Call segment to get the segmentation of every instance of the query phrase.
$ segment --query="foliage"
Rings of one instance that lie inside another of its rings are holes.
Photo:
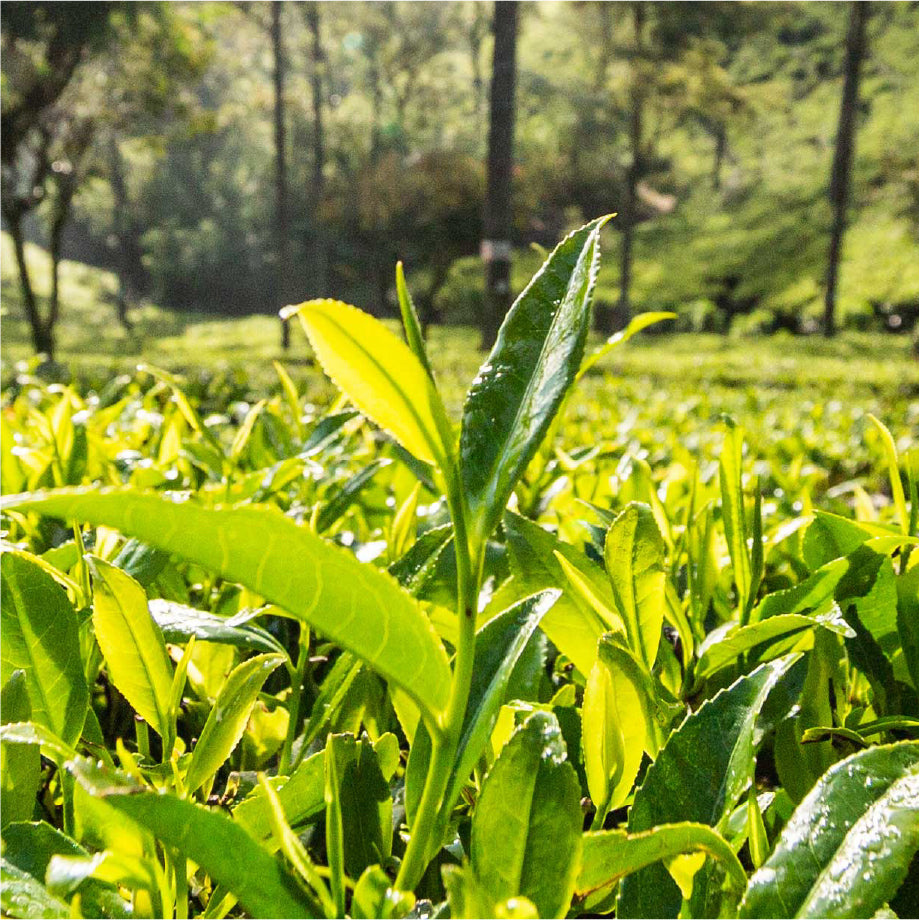
[[[826,196],[842,79],[846,8],[818,3],[648,7],[648,41],[640,68],[647,94],[632,299],[643,310],[675,309],[682,328],[710,331],[808,330],[815,325],[823,283],[830,212]],[[481,304],[481,224],[490,18],[487,4],[459,2],[431,6],[392,1],[383,5],[328,2],[318,7],[318,55],[313,52],[309,2],[284,8],[291,287],[311,297],[332,291],[381,315],[395,312],[389,264],[401,256],[410,270],[423,319],[476,322]],[[172,309],[196,309],[219,314],[275,313],[269,282],[273,273],[273,68],[266,12],[256,4],[146,5],[96,5],[99,19],[107,21],[51,123],[61,133],[88,114],[97,125],[64,241],[64,255],[117,270],[139,295]],[[632,59],[630,18],[601,2],[522,5],[514,191],[515,290],[520,290],[539,265],[527,244],[546,245],[588,216],[622,209],[628,163],[629,75]],[[872,8],[853,176],[853,205],[841,272],[840,319],[853,327],[904,330],[915,324],[919,294],[917,246],[919,121],[911,101],[917,86],[917,10],[908,3]],[[25,37],[21,23],[39,4],[19,3],[4,14],[4,110],[15,100]],[[618,298],[617,238],[608,232],[608,258],[598,280],[597,311],[612,309]],[[33,225],[29,238],[48,246],[48,234]],[[47,162],[76,160],[57,146]],[[67,73],[68,58],[47,69],[52,76]]]
[[[614,389],[585,342],[600,235],[596,221],[564,239],[513,308],[454,425],[404,292],[407,346],[385,326],[336,301],[310,301],[296,308],[317,354],[345,395],[326,411],[317,411],[282,367],[276,391],[237,414],[156,367],[96,394],[21,376],[3,406],[3,911],[10,916],[419,916],[637,916],[910,915],[916,884],[919,568],[916,447],[875,419],[846,433],[845,451],[872,460],[831,493],[804,466],[833,462],[824,431],[767,445],[758,458],[736,425],[680,420],[686,406],[670,405],[652,432],[673,429],[672,439],[649,452],[639,436],[601,441],[570,392],[577,377],[602,407]]]

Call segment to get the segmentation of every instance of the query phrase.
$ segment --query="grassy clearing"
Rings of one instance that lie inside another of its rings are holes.
[[[906,337],[849,332],[829,342],[819,337],[728,337],[710,334],[643,334],[605,360],[574,394],[569,433],[584,444],[613,435],[628,421],[627,429],[652,432],[669,419],[679,419],[688,443],[705,442],[712,423],[726,413],[737,418],[766,449],[786,438],[805,434],[843,462],[852,440],[865,434],[867,412],[885,419],[897,439],[905,443],[919,425],[919,368]],[[131,312],[136,332],[132,337],[117,323],[114,305],[115,279],[111,273],[66,260],[61,267],[62,315],[58,330],[59,361],[82,386],[99,389],[117,374],[132,373],[138,363],[146,362],[212,385],[215,379],[240,399],[252,399],[279,388],[271,361],[281,359],[314,404],[322,406],[334,398],[334,392],[309,356],[309,348],[299,327],[292,327],[292,350],[285,355],[279,347],[279,321],[266,314],[233,319],[166,310],[148,303]],[[444,327],[431,330],[430,351],[449,408],[458,416],[465,388],[481,361],[476,330],[462,327]],[[2,236],[3,352],[4,381],[10,381],[18,362],[29,360],[31,350],[8,236]],[[30,245],[28,253],[37,292],[43,297],[48,291],[48,260],[45,251]]]

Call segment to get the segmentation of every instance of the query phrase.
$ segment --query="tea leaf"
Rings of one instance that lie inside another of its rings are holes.
[[[470,388],[465,402],[460,445],[463,484],[471,517],[471,531],[483,542],[500,518],[513,488],[533,457],[580,366],[590,320],[590,307],[599,264],[599,231],[607,219],[603,217],[579,229],[562,241],[512,306],[503,323],[494,346]]]
[[[271,780],[275,787],[286,820],[291,827],[296,828],[320,816],[325,807],[324,788],[324,765],[325,751],[319,751],[303,761],[289,777],[280,777]],[[235,820],[246,828],[253,837],[262,840],[271,834],[271,806],[259,788],[236,805],[233,814]]]
[[[186,777],[186,785],[190,795],[211,778],[227,759],[240,741],[259,693],[266,679],[285,659],[280,655],[273,653],[254,657],[240,664],[229,674],[214,703],[193,753]]]
[[[146,592],[130,576],[98,558],[91,557],[91,566],[94,576],[93,603],[93,621],[97,640],[105,658],[108,671],[115,685],[139,715],[157,731],[168,749],[174,730],[169,714],[173,669],[162,634],[148,611]]]
[[[898,455],[894,440],[889,430],[878,418],[870,414],[869,418],[879,433],[883,447],[887,465],[893,503],[899,519],[902,533],[906,535],[910,534],[910,514],[907,504],[900,472]]]
[[[92,793],[103,797],[105,802],[147,829],[165,845],[184,853],[215,881],[233,893],[247,912],[254,916],[299,918],[312,916],[309,903],[293,877],[284,866],[229,817],[179,799],[173,795],[139,791],[135,788],[107,784],[104,778],[79,763],[75,768],[78,780]]]
[[[816,917],[871,916],[896,894],[919,847],[919,742],[903,742],[862,751],[831,767],[798,806],[782,833],[769,860],[752,876],[740,910],[740,917]]]
[[[592,592],[602,597],[610,593],[609,584],[601,567],[565,544],[538,525],[508,511],[504,517],[504,527],[507,536],[509,563],[520,593],[525,596],[549,588],[567,589],[542,620],[541,628],[558,649],[570,658],[584,675],[588,674],[596,656],[597,641],[610,627],[571,590],[570,583],[555,553],[562,555],[591,587]],[[610,605],[615,602],[609,597]]]
[[[581,847],[580,793],[574,769],[566,761],[565,746],[557,720],[553,715],[538,711],[528,718],[507,743],[485,779],[472,822],[471,866],[475,879],[494,904],[520,895],[535,903],[540,917],[565,917],[574,888]]]
[[[6,828],[12,822],[27,821],[32,817],[36,803],[35,797],[40,785],[40,752],[37,746],[0,741],[0,819],[6,843]],[[0,695],[0,711],[3,723],[28,722],[31,718],[31,706],[28,696],[25,671],[16,669],[4,686]]]
[[[705,824],[684,822],[662,825],[645,832],[634,834],[619,830],[585,833],[581,865],[576,886],[577,894],[584,894],[611,885],[631,873],[681,854],[700,852],[719,860],[726,866],[734,889],[741,893],[746,888],[747,878],[742,865],[732,849],[721,835]]]
[[[453,433],[441,400],[430,376],[415,354],[377,319],[351,305],[331,300],[314,300],[286,309],[285,314],[298,316],[322,367],[333,381],[365,415],[393,436],[407,450],[421,460],[447,470],[453,466]]]
[[[242,648],[270,652],[280,651],[277,641],[266,631],[248,624],[238,626],[229,624],[226,617],[198,610],[183,604],[157,598],[148,601],[148,608],[151,616],[162,632],[166,643],[184,644],[193,636],[199,640],[227,644]]]
[[[738,599],[738,607],[741,612],[741,621],[746,623],[748,608],[752,604],[754,590],[752,564],[748,539],[748,531],[742,483],[742,464],[743,430],[730,424],[726,431],[720,463],[720,480],[723,522],[731,560]]]
[[[801,636],[817,628],[824,628],[839,635],[852,637],[856,634],[847,624],[836,605],[829,613],[813,616],[798,614],[782,614],[724,633],[710,634],[711,640],[703,643],[699,648],[700,658],[696,667],[696,681],[700,683],[726,666],[737,663],[743,654],[762,645],[765,649],[763,655],[768,655],[768,644],[796,636]]]
[[[633,501],[617,516],[606,537],[605,552],[607,571],[616,601],[616,607],[625,624],[630,645],[649,670],[653,667],[660,641],[666,603],[665,590],[666,575],[663,566],[665,546],[650,507]]]
[[[53,493],[7,498],[3,506],[112,527],[204,566],[252,589],[367,661],[387,679],[402,687],[432,720],[445,709],[449,693],[450,672],[446,654],[422,610],[388,576],[310,533],[272,508],[251,506],[211,509],[127,490],[63,490]]]
[[[396,267],[396,288],[405,335],[409,346],[428,374],[433,380],[433,375],[427,355],[421,327],[413,300],[407,286],[402,262],[398,261]]]
[[[628,832],[632,834],[649,830],[658,825],[687,820],[720,829],[752,780],[756,738],[756,720],[771,691],[796,658],[789,656],[763,665],[707,701],[674,732],[647,773],[629,813]],[[682,901],[681,892],[664,867],[655,864],[629,876],[620,885],[617,913],[618,917],[677,917]]]
[[[3,589],[0,637],[2,652],[0,679],[5,686],[17,669],[23,671],[33,720],[59,737],[68,745],[76,744],[82,731],[89,705],[89,693],[83,671],[76,615],[63,589],[38,565],[14,552],[5,552],[0,559]]]
[[[638,689],[625,673],[612,662],[601,658],[594,665],[588,677],[582,708],[582,747],[590,795],[597,809],[594,826],[599,827],[608,812],[622,804],[630,792],[641,763],[646,734],[645,713]]]
[[[0,861],[0,902],[5,916],[15,917],[44,918],[51,920],[70,916],[70,908],[68,904],[50,893],[42,883],[7,860],[5,856]]]

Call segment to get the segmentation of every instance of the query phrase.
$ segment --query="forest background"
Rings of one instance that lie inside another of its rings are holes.
[[[836,225],[845,223],[831,326],[908,334],[919,318],[919,7],[914,3],[525,3],[429,2],[4,4],[3,13],[4,331],[50,354],[57,319],[72,308],[61,294],[60,265],[72,260],[112,271],[114,283],[95,292],[106,325],[119,318],[128,336],[149,307],[214,315],[274,314],[284,303],[331,295],[381,315],[396,315],[393,266],[401,258],[425,321],[495,328],[495,305],[485,294],[481,241],[507,236],[513,245],[511,292],[520,288],[563,232],[597,214],[620,212],[605,232],[606,257],[596,300],[597,325],[615,330],[638,310],[674,310],[677,329],[742,334],[825,330],[829,252]],[[498,190],[487,179],[490,114],[513,136],[507,180]],[[839,205],[839,149],[847,116],[852,134],[851,183]],[[510,199],[509,226],[497,236],[482,227],[497,194]],[[513,8],[512,45],[494,48],[499,13]],[[862,28],[855,93],[850,99],[855,27]],[[50,261],[26,255],[30,241],[50,251]]]

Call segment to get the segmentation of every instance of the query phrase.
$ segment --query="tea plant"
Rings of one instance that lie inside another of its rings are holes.
[[[776,462],[766,484],[752,480],[741,428],[726,420],[716,470],[683,449],[660,471],[639,456],[610,456],[603,444],[559,445],[572,389],[609,351],[663,315],[642,315],[598,351],[585,356],[602,218],[567,236],[516,301],[466,397],[458,432],[444,406],[400,267],[397,284],[406,342],[354,307],[326,299],[293,306],[320,363],[344,397],[324,415],[307,408],[292,378],[278,365],[279,393],[245,408],[235,426],[227,415],[204,415],[177,378],[153,368],[99,396],[28,383],[3,412],[2,907],[7,916],[265,917],[862,916],[915,914],[919,872],[919,568],[915,450],[904,456],[882,422],[871,422],[891,497],[882,509],[853,482],[854,517],[812,509],[810,488]]]

